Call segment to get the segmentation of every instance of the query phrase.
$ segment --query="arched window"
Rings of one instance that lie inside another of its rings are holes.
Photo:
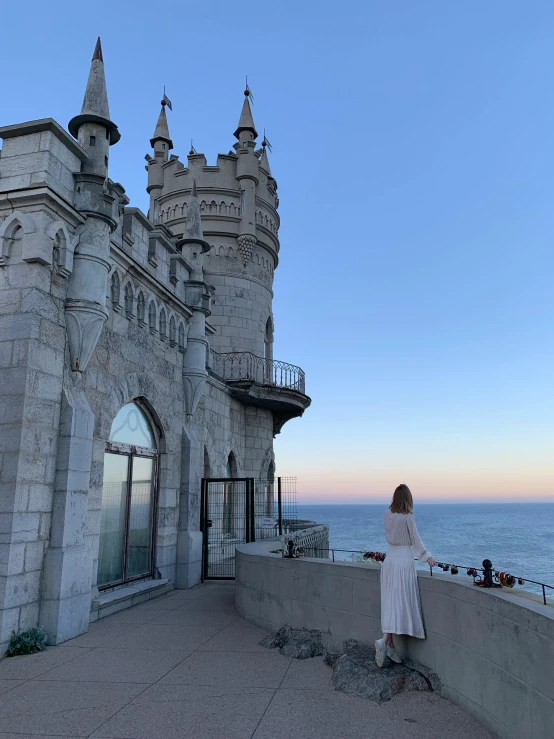
[[[151,334],[157,334],[157,323],[156,308],[154,302],[152,301],[149,306],[149,326]]]
[[[167,322],[165,310],[162,308],[160,315],[159,327],[160,339],[165,342],[167,338]]]
[[[176,324],[174,316],[171,316],[169,326],[169,341],[171,346],[174,347],[176,344]]]
[[[131,285],[128,281],[125,287],[125,309],[126,317],[130,319],[134,317],[134,297],[133,290]]]
[[[235,490],[235,483],[224,484],[223,517],[223,535],[235,536],[235,523],[234,519],[235,505],[235,496],[238,491]],[[225,477],[232,479],[237,477],[237,469],[236,460],[232,451],[227,460]]]
[[[184,326],[181,322],[179,325],[178,334],[178,346],[180,351],[183,352],[185,351],[185,333]]]
[[[265,378],[265,382],[274,383],[273,362],[273,322],[271,316],[267,320],[266,325],[264,341]]]
[[[120,300],[120,279],[117,271],[114,271],[111,280],[111,298],[113,309],[116,311],[120,311],[121,307]]]
[[[139,325],[144,326],[145,324],[145,300],[144,295],[141,291],[138,296],[137,303],[137,317]]]
[[[144,411],[137,403],[133,402],[122,407],[113,421],[104,456],[104,475],[102,495],[98,571],[97,582],[99,589],[153,575],[153,542],[156,480],[158,455],[156,439],[151,424]]]

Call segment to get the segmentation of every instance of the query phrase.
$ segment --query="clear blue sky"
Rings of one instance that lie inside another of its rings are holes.
[[[215,164],[216,153],[229,151],[240,110],[245,73],[255,94],[254,119],[273,144],[271,164],[281,197],[281,261],[275,280],[276,357],[303,366],[313,404],[302,419],[289,422],[276,442],[278,473],[299,475],[302,500],[361,501],[385,498],[399,481],[406,481],[420,499],[554,498],[554,3],[547,1],[491,0],[487,2],[401,1],[235,3],[203,2],[4,4],[1,20],[2,125],[51,115],[63,125],[79,111],[96,35],[102,36],[112,116],[123,135],[110,160],[110,175],[123,183],[134,204],[146,210],[144,159],[159,110],[164,83],[175,108],[168,116],[176,153],[185,158],[191,142]]]

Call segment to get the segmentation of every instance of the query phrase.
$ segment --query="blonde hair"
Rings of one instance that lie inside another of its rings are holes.
[[[392,502],[389,508],[392,513],[410,514],[413,510],[413,501],[412,494],[409,488],[406,484],[401,484],[396,489],[393,495]]]

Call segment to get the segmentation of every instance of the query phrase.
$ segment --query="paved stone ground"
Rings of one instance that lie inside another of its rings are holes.
[[[88,633],[41,654],[0,660],[0,739],[70,739],[78,737],[128,739],[314,739],[490,739],[490,735],[461,709],[431,693],[406,693],[382,705],[334,691],[331,682],[331,669],[323,663],[322,656],[300,662],[269,651],[257,644],[265,633],[239,618],[234,609],[234,584],[213,583],[203,584],[187,591],[177,591],[93,623]]]

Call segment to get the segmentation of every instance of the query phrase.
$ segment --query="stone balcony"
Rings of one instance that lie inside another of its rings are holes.
[[[262,358],[248,352],[218,353],[210,350],[209,369],[212,374],[225,382],[230,389],[233,396],[242,403],[268,409],[274,412],[274,434],[279,433],[284,423],[292,418],[301,416],[311,403],[311,399],[305,394],[305,373],[300,367],[281,361]]]

